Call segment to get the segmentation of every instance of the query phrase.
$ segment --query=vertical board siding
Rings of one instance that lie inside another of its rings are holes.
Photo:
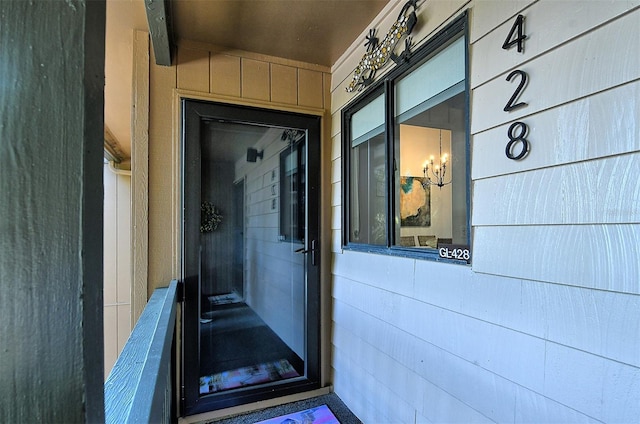
[[[103,232],[104,256],[104,268],[103,272],[104,278],[103,301],[105,305],[117,303],[117,280],[118,274],[116,250],[117,244],[117,176],[108,170],[108,164],[103,164],[104,204],[104,215],[103,222],[104,228]]]
[[[167,230],[175,227],[175,221],[170,211],[174,211],[176,202],[175,193],[171,189],[175,183],[171,171],[175,165],[175,161],[172,155],[178,142],[173,143],[171,123],[173,114],[172,105],[174,91],[177,87],[177,71],[176,67],[157,66],[152,48],[149,72],[149,100],[148,187],[149,198],[148,237],[148,277],[146,291],[147,300],[155,288],[165,285],[167,281],[177,277],[173,264],[177,248],[171,232]],[[139,303],[136,307],[136,312],[140,313],[144,305]]]
[[[270,69],[269,64],[270,63],[252,59],[244,58],[242,60],[242,97],[255,100],[270,101]]]
[[[473,259],[471,267],[342,250],[341,109],[359,95],[343,91],[364,49],[358,39],[333,70],[332,92],[331,163],[333,342],[334,387],[337,394],[365,422],[640,422],[640,319],[640,186],[637,169],[640,162],[640,60],[635,52],[640,50],[638,1],[559,2],[550,0],[501,1],[421,2],[414,41],[418,45],[467,7],[469,11],[470,53]],[[520,119],[528,124],[531,151],[524,161],[509,160],[504,154],[509,124]],[[506,113],[502,109],[517,85],[505,80],[514,68],[528,72],[529,81],[520,98],[529,106]],[[518,13],[525,14],[525,52],[505,51],[501,47]],[[394,0],[370,26],[383,32],[405,2]]]
[[[321,72],[302,69],[298,70],[298,80],[299,84],[298,91],[298,101],[301,106],[305,106],[319,108],[324,108],[324,86],[323,75]]]
[[[278,103],[291,104],[297,104],[298,102],[297,94],[298,88],[298,77],[296,68],[289,66],[275,64],[271,64],[271,80],[270,84],[271,94],[270,92],[271,101]]]
[[[241,96],[241,61],[240,57],[220,54],[215,55],[211,53],[210,76],[210,83],[211,93],[239,97]]]
[[[131,166],[134,171],[131,176],[131,212],[132,220],[131,231],[132,243],[131,247],[132,253],[131,315],[131,322],[135,324],[143,310],[148,298],[147,292],[149,264],[149,150],[150,96],[150,74],[149,33],[145,31],[135,31],[133,44],[134,50],[132,93],[133,110],[132,115]]]
[[[131,178],[123,175],[117,175],[109,169],[110,165],[105,164],[103,173],[104,189],[104,278],[103,287],[104,323],[104,344],[105,360],[104,375],[106,379],[131,332],[131,286],[132,282],[131,249],[131,210],[129,206],[131,201]]]
[[[181,89],[204,92],[209,92],[209,75],[210,71],[209,54],[207,51],[183,48],[178,50],[177,63],[177,87]]]

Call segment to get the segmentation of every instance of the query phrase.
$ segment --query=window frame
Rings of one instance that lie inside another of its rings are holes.
[[[360,95],[343,107],[341,112],[342,138],[342,249],[348,250],[462,264],[468,263],[450,259],[441,258],[438,253],[438,249],[431,248],[427,249],[401,246],[395,241],[395,229],[393,221],[396,214],[394,165],[399,158],[395,157],[394,145],[395,129],[394,102],[395,97],[394,84],[423,64],[425,59],[445,48],[459,38],[464,38],[465,70],[464,90],[465,102],[464,116],[465,140],[466,203],[467,211],[466,230],[467,238],[466,243],[471,247],[471,179],[470,108],[469,53],[468,13],[465,11],[411,54],[405,62],[396,66],[371,85]],[[385,120],[384,125],[386,186],[385,184],[386,220],[386,243],[382,245],[359,243],[350,241],[351,202],[350,198],[351,182],[351,117],[380,95],[385,95]]]
[[[304,244],[306,227],[304,209],[299,208],[298,205],[302,205],[306,200],[306,192],[302,190],[305,171],[303,165],[306,166],[305,156],[306,152],[302,149],[305,147],[306,133],[305,137],[301,137],[291,142],[289,148],[283,150],[280,154],[279,160],[280,170],[279,180],[280,202],[280,220],[279,224],[281,241],[290,241]],[[296,209],[295,226],[291,226],[283,210],[292,204],[288,201],[291,199],[289,188],[286,183],[286,164],[287,160],[290,155],[295,156],[296,168],[296,172],[292,178],[292,182],[295,187]]]

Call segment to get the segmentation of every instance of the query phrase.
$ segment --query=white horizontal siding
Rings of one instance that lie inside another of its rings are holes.
[[[342,253],[342,237],[341,230],[332,230],[331,235],[332,239],[331,240],[331,252],[334,253]]]
[[[331,185],[331,206],[338,206],[342,204],[341,199],[342,187],[340,182],[332,182]]]
[[[611,422],[632,423],[637,422],[640,415],[640,402],[638,396],[640,392],[640,369],[611,361],[580,351],[551,343],[547,344],[547,364],[545,368],[545,382],[544,395],[570,407],[583,412],[605,422]]]
[[[586,287],[603,290],[640,294],[640,225],[614,225],[521,226],[476,227],[474,235],[474,253],[473,266],[475,271],[498,275]]]
[[[514,423],[534,423],[557,424],[577,423],[594,424],[603,422],[591,417],[585,415],[572,408],[566,406],[538,393],[518,387],[516,394],[516,414],[514,418]]]
[[[493,0],[480,0],[472,3],[472,9],[469,42],[474,43],[499,26],[527,7],[529,4],[534,3],[534,0],[511,0],[507,1]],[[506,32],[500,42],[499,48],[506,37]]]
[[[342,151],[341,150],[341,144],[342,142],[340,133],[339,133],[332,138],[331,149],[331,161],[335,160],[340,159]]]
[[[473,22],[481,26],[472,32],[473,51],[482,55],[482,66],[474,66],[471,73],[471,85],[473,89],[509,69],[518,68],[522,64],[587,32],[607,21],[627,12],[640,3],[636,1],[603,1],[599,0],[575,1],[539,0],[525,8],[521,8],[526,2],[488,2],[491,7],[477,7]],[[501,48],[513,24],[517,12],[525,16],[524,28],[527,38],[522,53],[516,53],[515,47],[507,50]],[[477,34],[489,22],[499,23],[496,18],[507,19],[501,25],[490,29],[489,34]],[[563,73],[553,78],[572,76]],[[484,35],[478,41],[473,38],[477,35]],[[554,28],[549,31],[541,30],[541,28]],[[488,16],[487,11],[491,11],[492,15]]]
[[[514,382],[525,385],[534,390],[541,391],[543,384],[542,374],[532,375],[528,368],[522,367],[522,363],[527,363],[532,368],[544,368],[544,340],[441,308],[421,302],[405,296],[392,295],[385,291],[367,286],[363,288],[362,284],[342,279],[336,280],[335,298],[395,328],[401,329],[412,336],[436,346],[445,351]],[[355,301],[351,295],[356,289],[360,295],[359,299]],[[421,320],[416,320],[415,316],[420,316]],[[485,342],[492,339],[492,343]]]
[[[381,288],[382,287],[389,292],[394,293],[409,295],[413,292],[414,268],[415,261],[407,258],[400,258],[384,255],[373,255],[356,252],[345,252],[345,255],[337,255],[334,259],[332,266],[333,272],[336,277],[347,278],[356,281],[362,282],[369,286]]]
[[[343,92],[364,49],[359,39],[335,68],[332,82],[331,171],[333,310],[334,389],[365,423],[392,422],[640,422],[640,247],[640,166],[640,64],[640,1],[476,1],[420,2],[414,42],[419,45],[464,9],[469,11],[472,148],[472,267],[342,250],[340,229],[342,208],[341,108],[359,94]],[[517,119],[528,123],[531,151],[524,161],[508,160],[504,154],[508,126]],[[513,68],[528,71],[530,80],[520,99],[530,105],[506,114],[502,109],[517,85],[504,80]],[[500,48],[518,12],[525,15],[525,52]],[[397,0],[370,27],[384,30],[405,2]]]
[[[334,333],[334,344],[338,355],[347,357],[354,367],[361,368],[361,372],[367,374],[369,379],[373,380],[370,385],[360,387],[361,395],[367,398],[377,400],[369,387],[387,387],[384,397],[374,404],[390,405],[388,398],[395,399],[391,407],[391,412],[384,412],[388,420],[375,419],[366,422],[412,422],[413,410],[420,410],[425,417],[434,422],[490,422],[490,420],[442,389],[426,380],[402,362],[380,350],[368,340],[360,338],[360,334],[336,325]],[[385,326],[377,337],[391,338],[395,341],[401,342],[398,337],[393,337],[394,328]],[[348,314],[351,323],[358,320],[357,311],[342,308],[341,312]]]
[[[618,156],[613,156],[602,159],[576,163],[565,166],[545,168],[532,171],[476,181],[474,187],[473,225],[479,226],[496,225],[525,225],[588,224],[605,223],[609,224],[640,223],[640,152]],[[597,246],[599,240],[587,240]]]
[[[640,78],[640,55],[628,53],[640,51],[640,37],[620,37],[620,34],[632,34],[638,30],[640,9],[616,19],[608,25],[603,26],[528,62],[524,62],[517,68],[529,74],[527,85],[518,101],[525,102],[529,105],[506,114],[502,109],[515,90],[519,79],[506,82],[507,69],[489,82],[473,90],[471,133],[475,134],[506,122],[521,119],[528,115],[590,95]],[[472,51],[474,56],[483,56],[485,52],[474,45]],[[495,50],[501,46],[494,46]]]
[[[357,415],[359,419],[365,423],[387,422],[389,423],[394,422],[386,415],[389,402],[374,396],[370,392],[369,388],[376,388],[380,386],[374,379],[370,373],[363,369],[358,358],[353,359],[348,354],[348,350],[342,350],[335,346],[332,353],[332,361],[335,367],[339,370],[349,369],[349,373],[339,372],[335,372],[334,384],[344,389],[338,394],[342,400],[347,404],[352,412]]]
[[[387,363],[379,363],[380,368],[388,367],[397,362],[434,386],[465,404],[467,409],[473,410],[495,421],[508,421],[513,418],[515,402],[514,384],[430,343],[403,331],[396,327],[359,310],[336,302],[336,322],[341,322],[354,336],[349,339],[353,345],[367,343],[370,347],[361,352],[358,359],[360,363],[366,361],[362,355],[374,355],[378,357],[381,353],[392,359],[387,359]],[[412,386],[414,391],[423,391],[423,385]],[[403,388],[393,386],[389,388],[395,392],[404,390]],[[413,404],[413,407],[422,409],[422,403]],[[427,321],[427,316],[420,319]]]
[[[472,165],[472,178],[476,180],[493,176],[523,171],[550,166],[632,152],[640,150],[640,123],[637,118],[640,114],[640,81],[636,81],[526,117],[526,122],[529,127],[529,134],[527,138],[531,144],[531,150],[525,161],[509,160],[503,152],[508,141],[507,130],[511,122],[475,135]],[[476,196],[473,203],[482,202],[483,198]]]

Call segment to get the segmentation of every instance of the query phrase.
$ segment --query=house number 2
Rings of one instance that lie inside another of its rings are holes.
[[[505,148],[505,153],[508,158],[514,160],[518,160],[522,159],[528,154],[530,147],[529,141],[525,138],[528,132],[528,127],[526,123],[518,121],[511,124],[507,132],[509,140]],[[507,112],[526,106],[528,103],[522,102],[516,103],[526,86],[528,75],[525,71],[519,70],[514,70],[505,78],[509,82],[519,80],[517,87],[505,106],[503,110]],[[517,45],[517,51],[521,54],[524,50],[524,41],[527,37],[524,33],[524,15],[518,15],[507,36],[502,46],[503,49],[508,50]],[[520,144],[519,153],[517,147]]]

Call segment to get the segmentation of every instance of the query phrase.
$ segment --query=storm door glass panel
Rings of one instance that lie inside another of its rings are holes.
[[[349,203],[349,242],[379,245],[386,245],[386,147],[384,133],[384,95],[381,95],[351,116],[351,135]]]
[[[305,215],[305,132],[294,130],[299,136],[295,143],[283,138],[284,129],[209,121],[204,132],[208,135],[201,144],[202,169],[201,188],[202,209],[200,243],[201,308],[200,323],[200,396],[232,392],[302,377],[305,373]],[[241,284],[234,280],[238,275],[233,266],[237,259],[237,245],[243,249],[244,264]],[[237,201],[238,180],[244,184],[244,201]],[[255,155],[244,153],[255,148]],[[241,139],[246,146],[238,150]],[[235,150],[239,153],[231,157],[229,152]],[[241,224],[243,232],[235,231]]]

